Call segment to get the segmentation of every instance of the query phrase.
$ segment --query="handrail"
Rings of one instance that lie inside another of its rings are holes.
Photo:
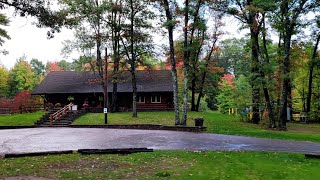
[[[69,112],[71,108],[71,107],[75,104],[71,103],[67,105],[61,109],[54,113],[50,115],[50,124],[51,128],[53,126],[53,122],[55,122],[57,120],[61,120],[59,119],[68,113],[66,112]]]

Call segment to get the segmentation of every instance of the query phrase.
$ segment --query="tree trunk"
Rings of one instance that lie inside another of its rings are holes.
[[[98,70],[100,78],[100,83],[104,88],[104,83],[103,79],[104,77],[103,68],[104,68],[103,66],[101,54],[101,50],[102,38],[100,30],[101,28],[100,16],[99,14],[95,15],[98,16],[95,18],[99,19],[97,23],[96,21],[95,27],[96,26],[96,58],[97,63],[96,63]],[[96,7],[99,7],[99,2],[96,0],[95,3]]]
[[[199,105],[197,101],[197,105],[195,102],[196,86],[196,81],[197,77],[196,77],[197,65],[201,52],[202,48],[200,45],[197,51],[196,55],[194,55],[192,74],[192,88],[191,86],[192,94],[192,104],[191,111],[199,111]],[[202,34],[201,41],[204,41],[206,36],[206,34],[204,30],[203,30]],[[217,39],[215,39],[213,46],[214,46]],[[202,93],[201,97],[199,93],[200,100],[201,98],[203,94]],[[206,65],[205,71],[207,70],[207,66]],[[202,86],[199,88],[203,88]],[[211,50],[210,53],[212,50],[211,48]]]
[[[311,109],[311,102],[312,90],[313,76],[313,72],[315,61],[317,56],[317,52],[318,46],[320,39],[320,34],[319,34],[316,41],[313,52],[312,57],[309,68],[309,79],[308,86],[307,103],[306,112],[309,113],[310,113]]]
[[[279,65],[276,72],[276,90],[277,94],[276,97],[277,98],[276,102],[277,106],[276,107],[277,117],[280,117],[281,97],[282,88],[281,75],[282,77],[281,71],[282,73],[281,67],[282,61],[281,63],[280,59],[282,55],[283,44],[282,43],[283,33],[279,33],[278,49],[277,51],[278,61],[278,65]]]
[[[259,36],[261,28],[261,24],[257,18],[258,14],[259,16],[258,12],[253,9],[250,9],[247,17],[246,18],[247,24],[249,25],[250,29],[251,50],[251,71],[252,75],[251,79],[252,93],[252,122],[256,124],[258,124],[260,120],[259,108],[260,104],[260,89],[258,85],[258,80],[260,76],[259,65],[259,54],[260,50],[259,43]],[[245,5],[250,5],[253,3],[252,0],[247,0]]]
[[[196,66],[198,62],[202,47],[200,45],[199,48],[198,47],[197,51],[188,51],[188,58],[193,57],[193,60],[191,64],[193,65],[188,67],[191,69],[192,69],[191,92],[192,90],[191,107],[191,111],[198,111],[196,107],[195,99],[196,89],[196,74],[197,68]],[[194,23],[196,23],[199,21],[199,17],[198,15],[200,10],[201,4],[202,6],[203,1],[199,0],[195,9],[195,13],[193,14],[194,18]],[[191,36],[189,44],[190,46],[191,47],[193,43],[194,35],[196,28],[196,26],[192,26],[191,29]],[[202,41],[204,41],[205,36],[205,32],[203,32],[202,35]],[[191,55],[192,54],[194,55]]]
[[[120,60],[119,51],[119,37],[117,31],[116,33],[115,40],[114,45],[115,43],[114,52],[114,66],[112,76],[113,89],[112,94],[112,112],[116,112],[118,111],[117,94],[118,81],[119,71],[119,64]]]
[[[132,79],[133,95],[132,113],[132,117],[136,118],[138,117],[137,110],[137,90],[136,79],[135,70],[132,70],[131,68]]]
[[[178,95],[178,82],[176,66],[175,57],[174,47],[173,32],[174,26],[171,12],[169,7],[169,3],[168,0],[163,0],[163,6],[166,14],[167,22],[169,22],[169,23],[166,28],[167,28],[169,37],[170,53],[171,72],[173,81],[173,99],[174,103],[175,119],[175,125],[179,125],[180,123],[180,113]]]
[[[289,3],[288,1],[284,1],[281,5],[281,10],[283,15],[285,16],[284,21],[284,32],[283,36],[284,40],[284,57],[282,71],[283,79],[283,83],[282,95],[281,104],[282,104],[280,112],[279,129],[282,130],[286,130],[287,113],[288,103],[288,98],[291,88],[289,87],[290,85],[290,62],[291,44],[292,30],[293,32],[292,21],[294,20],[290,20],[290,18],[288,14],[289,12]]]
[[[289,112],[290,116],[290,120],[293,120],[293,115],[292,117],[293,113],[293,110],[292,112],[293,106],[293,100],[292,96],[293,97],[292,91],[291,78],[289,82],[289,86],[288,93],[289,91],[288,96],[288,106],[290,110]]]
[[[195,76],[196,76],[194,72],[192,76],[191,87],[192,96],[191,99],[191,111],[197,111],[195,101],[196,82],[194,81],[196,81]]]
[[[98,32],[96,40],[96,50],[97,60],[96,58],[97,62],[98,70],[101,80],[101,84],[103,87],[103,68],[101,54],[101,49],[100,51],[101,45],[101,36],[99,30],[98,31]]]
[[[276,123],[273,108],[270,98],[268,89],[265,81],[263,81],[263,90],[265,98],[265,99],[267,106],[269,118],[270,124],[270,128],[276,128]],[[269,54],[268,53],[266,37],[265,17],[265,16],[263,13],[263,29],[262,33],[263,39],[263,48],[265,56],[265,58],[267,66],[270,66]],[[263,70],[261,68],[261,75],[264,79],[265,77],[265,75]],[[268,78],[267,81],[270,81],[271,79],[271,78],[268,74]]]
[[[184,79],[183,98],[183,111],[181,125],[186,125],[187,118],[188,102],[188,80],[189,62],[189,54],[188,35],[188,31],[189,13],[189,9],[188,11],[189,5],[189,0],[185,0],[185,15],[184,34]]]
[[[268,89],[265,86],[263,89],[266,102],[267,106],[268,114],[270,123],[269,127],[272,128],[276,128],[275,115],[274,117],[273,107],[271,103]]]
[[[251,82],[252,90],[252,122],[256,124],[258,124],[260,120],[259,108],[260,102],[260,89],[258,85],[256,84],[258,83],[257,81],[260,76],[259,73],[259,66],[258,68],[259,60],[259,44],[258,39],[259,35],[258,30],[255,30],[253,26],[252,28],[250,28],[251,35],[251,39],[252,57],[252,62],[251,66],[252,78]]]
[[[290,61],[291,41],[291,34],[290,30],[285,30],[287,31],[284,38],[284,59],[282,71],[283,77],[283,82],[282,101],[282,105],[281,109],[279,126],[280,130],[286,130],[287,113],[288,103],[288,99],[290,92],[291,94],[290,80],[291,82],[290,73]]]
[[[306,112],[309,114],[311,110],[311,103],[312,91],[313,75],[313,71],[314,67],[313,62],[310,62],[309,73],[308,89],[307,100],[306,108]]]
[[[289,6],[289,1],[282,1],[281,6],[281,12],[283,16],[284,14],[284,26],[283,30],[284,34],[284,58],[282,71],[283,75],[283,80],[282,101],[282,105],[280,115],[279,129],[282,130],[286,130],[287,112],[287,107],[291,107],[292,109],[292,103],[289,104],[289,100],[291,101],[291,88],[290,65],[291,43],[291,39],[296,26],[298,25],[297,20],[299,18],[300,14],[306,11],[307,11],[304,6],[306,4],[307,0],[299,0],[301,1],[296,1],[294,5],[290,4]]]
[[[201,99],[203,95],[203,90],[205,82],[207,71],[204,71],[203,75],[202,76],[200,90],[199,95],[197,100],[196,109],[195,107],[196,111],[199,111],[200,103]]]
[[[134,47],[134,13],[133,0],[130,0],[131,14],[131,23],[130,27],[131,29],[130,33],[131,49],[130,47],[131,53],[131,70],[132,78],[133,96],[132,113],[132,117],[135,118],[137,118],[138,117],[137,112],[137,86],[136,82],[135,67],[136,62],[135,58]]]
[[[199,95],[197,101],[196,107],[196,111],[199,111],[200,102],[202,97],[203,97],[203,92],[204,86],[206,79],[206,77],[208,69],[209,63],[211,59],[212,55],[213,54],[215,45],[218,39],[216,38],[215,38],[212,45],[208,55],[207,54],[207,59],[205,65],[204,71],[202,75],[200,89]],[[215,36],[216,37],[217,37],[216,33]],[[203,38],[204,40],[204,35]]]
[[[117,87],[118,83],[117,82],[118,80],[117,75],[118,77],[118,72],[117,68],[114,68],[113,79],[112,77],[113,84],[112,99],[112,103],[111,112],[117,112]]]

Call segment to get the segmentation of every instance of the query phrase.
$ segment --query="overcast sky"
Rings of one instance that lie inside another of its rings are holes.
[[[9,51],[9,55],[0,55],[0,63],[9,68],[13,67],[14,63],[21,57],[25,55],[29,62],[32,58],[36,58],[44,62],[51,61],[56,61],[64,59],[60,54],[62,46],[61,42],[65,41],[64,40],[72,38],[72,30],[63,29],[62,33],[56,34],[55,38],[51,39],[47,39],[47,33],[48,29],[41,29],[32,24],[34,22],[34,18],[29,17],[25,17],[13,16],[13,11],[9,9],[6,13],[10,20],[10,24],[8,27],[4,27],[7,31],[11,38],[10,40],[5,40],[4,45],[0,49]]]
[[[40,29],[31,23],[34,22],[34,18],[30,17],[25,17],[13,16],[13,10],[7,10],[6,14],[10,19],[10,26],[3,28],[7,30],[11,38],[10,40],[6,40],[4,44],[0,49],[1,50],[5,49],[5,50],[9,51],[9,55],[0,55],[0,64],[2,64],[8,69],[12,68],[16,61],[22,56],[26,56],[29,63],[32,58],[35,58],[45,63],[48,61],[59,61],[65,59],[68,61],[71,62],[73,58],[77,58],[76,54],[67,58],[65,58],[61,54],[62,44],[63,41],[68,39],[72,40],[73,34],[71,30],[66,29],[62,29],[61,33],[57,33],[53,39],[47,39],[47,33],[48,29]],[[236,20],[226,19],[225,22],[228,25],[224,28],[229,34],[224,36],[224,39],[228,37],[241,37],[245,32],[241,32],[237,31],[239,24]],[[167,44],[167,41],[163,42]]]

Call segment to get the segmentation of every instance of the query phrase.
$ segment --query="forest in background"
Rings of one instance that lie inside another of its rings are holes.
[[[29,65],[22,57],[10,71],[1,66],[0,71],[0,96],[5,97],[13,96],[21,90],[32,90],[41,80],[46,73],[52,70],[91,70],[98,71],[102,80],[106,65],[112,72],[113,88],[111,111],[117,111],[116,99],[117,93],[117,74],[122,70],[129,70],[132,75],[133,97],[134,108],[137,99],[135,72],[140,69],[148,68],[161,69],[170,69],[172,73],[174,95],[175,119],[176,125],[185,125],[187,118],[187,110],[198,111],[207,107],[211,109],[218,109],[225,114],[229,108],[236,108],[243,113],[247,108],[251,109],[251,122],[258,123],[264,119],[272,129],[286,130],[286,123],[295,112],[305,113],[310,121],[319,122],[320,102],[320,83],[319,70],[320,64],[318,47],[320,36],[319,1],[313,0],[284,0],[280,1],[242,0],[211,1],[207,0],[186,0],[182,1],[156,0],[151,1],[145,0],[83,0],[79,1],[67,0],[59,0],[59,10],[52,11],[47,5],[48,1],[39,1],[35,4],[24,1],[17,3],[10,1],[1,2],[1,8],[15,7],[19,15],[30,15],[38,17],[38,27],[51,27],[48,36],[52,38],[63,26],[74,30],[75,39],[66,41],[63,52],[67,54],[75,51],[79,53],[79,58],[72,63],[64,61],[57,62],[45,66],[38,60],[32,60]],[[224,33],[221,28],[225,25],[220,20],[227,16],[231,16],[237,19],[242,25],[241,29],[248,29],[249,33],[243,38],[235,38],[222,40]],[[159,49],[154,41],[154,33],[167,39],[167,44]],[[164,62],[157,61],[159,50],[167,56]],[[1,41],[9,38],[8,32],[2,31]],[[9,25],[5,15],[1,15],[2,25]],[[133,116],[137,117],[137,109],[133,108]],[[277,38],[277,42],[271,41]]]

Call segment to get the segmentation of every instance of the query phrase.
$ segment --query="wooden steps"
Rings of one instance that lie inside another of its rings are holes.
[[[79,110],[77,111],[72,111],[68,112],[65,116],[61,117],[60,120],[57,120],[52,123],[52,127],[67,127],[77,118],[82,115],[86,113],[86,111],[84,110]],[[50,115],[54,113],[55,112],[48,112],[35,123],[35,126],[40,127],[51,127],[50,124]]]

